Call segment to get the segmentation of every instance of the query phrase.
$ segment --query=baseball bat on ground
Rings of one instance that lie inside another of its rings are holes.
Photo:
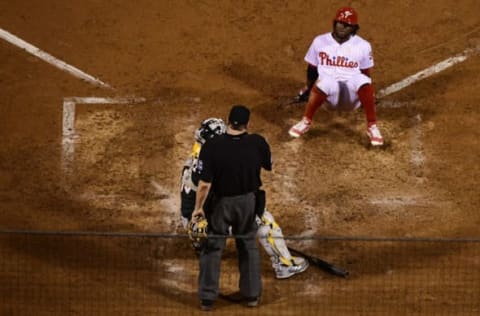
[[[280,108],[295,104],[304,103],[304,101],[301,101],[298,97],[294,97],[290,99],[279,104],[277,107]]]
[[[346,278],[349,274],[350,273],[346,270],[342,268],[336,266],[332,264],[317,257],[311,256],[304,253],[298,250],[288,247],[288,250],[293,253],[303,257],[310,262],[310,263],[315,265],[325,271],[333,275],[334,275]]]

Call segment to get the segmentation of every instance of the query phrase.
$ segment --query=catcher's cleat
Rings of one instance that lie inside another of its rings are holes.
[[[282,263],[277,263],[274,267],[275,271],[275,275],[277,279],[284,279],[289,278],[294,275],[297,274],[304,272],[309,266],[309,265],[308,261],[303,258],[299,257],[292,257],[292,264],[290,265],[286,265]]]
[[[383,137],[375,123],[367,128],[367,134],[370,139],[371,145],[374,146],[382,146],[384,143]]]
[[[290,136],[297,138],[306,133],[310,128],[312,122],[309,118],[305,117],[303,117],[301,121],[300,121],[296,124],[290,128],[289,133]]]

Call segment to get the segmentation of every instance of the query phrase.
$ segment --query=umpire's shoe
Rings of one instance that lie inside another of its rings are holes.
[[[213,307],[214,301],[212,300],[201,300],[201,310],[204,311],[209,311],[213,309]]]
[[[289,278],[294,275],[297,274],[304,272],[309,266],[309,265],[308,261],[301,257],[292,257],[292,262],[290,265],[286,265],[281,263],[280,262],[276,264],[274,268],[275,270],[275,275],[277,279],[285,279]]]
[[[247,307],[256,307],[260,304],[261,298],[261,296],[257,296],[259,297],[247,298],[246,301]]]
[[[240,294],[240,292],[236,292],[231,294],[226,295],[222,294],[219,296],[226,300],[235,303],[239,303],[246,304],[247,307],[256,307],[260,304],[261,300],[261,296],[255,297],[246,297]]]

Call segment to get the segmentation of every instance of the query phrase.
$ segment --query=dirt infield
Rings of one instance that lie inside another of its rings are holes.
[[[303,113],[304,104],[281,106],[303,86],[305,72],[304,54],[314,36],[330,30],[334,11],[345,3],[337,1],[154,1],[49,1],[45,3],[18,0],[13,3],[0,3],[0,27],[58,58],[111,85],[114,89],[102,88],[76,78],[0,39],[0,102],[0,230],[126,232],[183,234],[179,219],[179,175],[193,140],[193,131],[204,117],[226,117],[231,104],[242,103],[252,108],[251,131],[263,134],[271,144],[275,171],[263,175],[269,207],[287,236],[306,237],[291,244],[348,266],[358,272],[349,290],[363,293],[365,284],[376,284],[381,275],[366,272],[365,255],[382,253],[377,244],[354,249],[355,242],[338,251],[310,238],[322,236],[412,238],[479,238],[480,120],[480,57],[480,23],[477,0],[379,1],[349,1],[359,12],[360,35],[372,43],[376,65],[372,74],[377,91],[466,50],[474,51],[467,60],[380,99],[377,107],[378,121],[388,145],[381,149],[370,149],[366,138],[364,114],[318,111],[311,131],[302,139],[291,139],[286,131]],[[126,268],[123,277],[149,283],[149,290],[136,285],[135,292],[147,304],[156,304],[149,291],[156,288],[173,312],[198,309],[194,285],[179,289],[171,284],[185,282],[159,267],[162,263],[190,267],[177,275],[195,283],[195,259],[184,239],[152,242],[149,238],[131,242],[123,249],[116,240],[100,246],[109,258],[128,248],[128,258],[146,258],[145,264],[170,283],[156,283],[146,274],[129,276]],[[264,314],[283,308],[290,289],[298,292],[299,301],[291,307],[293,314],[315,302],[310,295],[348,286],[329,279],[324,287],[315,281],[327,278],[315,269],[281,284],[273,279],[266,254],[263,259],[266,287]],[[138,104],[75,104],[75,137],[66,140],[62,135],[63,101],[67,97],[146,98]],[[0,238],[2,252],[22,262],[33,256],[33,264],[45,265],[58,259],[20,251],[29,241],[16,246],[14,237]],[[453,260],[457,253],[435,251],[435,259]],[[235,273],[234,255],[227,253],[225,270]],[[460,255],[460,262],[480,253],[469,247]],[[0,272],[15,293],[12,270]],[[74,303],[61,313],[89,313]],[[80,250],[99,245],[95,239],[80,243]],[[434,297],[447,305],[451,294],[447,291]],[[478,286],[463,285],[468,296],[478,293]],[[405,247],[402,256],[419,255],[416,250]],[[82,265],[82,256],[74,256],[73,270]],[[399,308],[391,313],[402,315],[417,313]],[[68,276],[65,268],[62,286],[78,276]],[[136,271],[145,268],[135,259],[131,268]],[[340,306],[342,297],[336,297],[329,303]],[[14,306],[15,295],[9,295],[8,306]],[[48,241],[40,241],[38,246],[50,249]],[[37,287],[48,286],[48,281],[40,279]],[[84,295],[87,302],[89,291],[80,291],[74,295]],[[153,306],[142,313],[159,312]],[[10,307],[3,314],[18,314]],[[120,289],[125,285],[120,282],[111,286]],[[118,307],[126,299],[119,296]],[[478,258],[469,265],[479,266]],[[184,295],[180,300],[173,289]]]

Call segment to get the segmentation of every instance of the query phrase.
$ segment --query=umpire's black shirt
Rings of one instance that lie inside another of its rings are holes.
[[[261,168],[268,170],[272,170],[271,154],[270,147],[264,138],[257,134],[249,134],[246,132],[239,135],[234,135],[224,134],[204,144],[200,152],[197,169],[199,175],[201,180],[212,184],[211,191],[217,196],[230,196],[241,195],[255,191],[260,188],[262,184],[260,176]]]

